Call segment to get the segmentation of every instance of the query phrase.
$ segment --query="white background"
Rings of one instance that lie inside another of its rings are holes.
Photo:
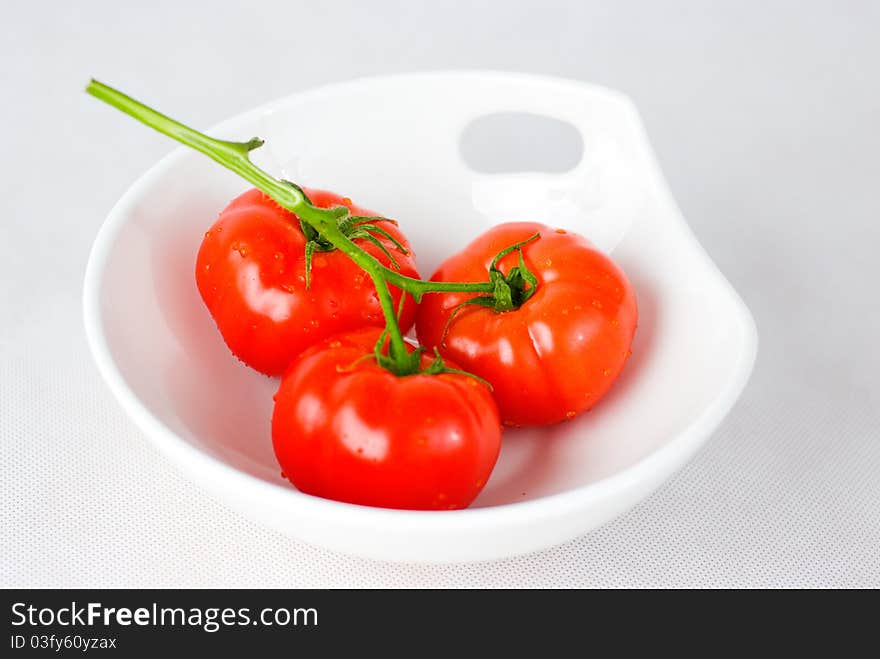
[[[880,586],[880,294],[880,4],[869,2],[314,2],[187,3],[180,1],[19,3],[8,6],[0,23],[0,145],[0,442],[0,586]],[[635,100],[677,199],[697,236],[752,310],[762,338],[755,372],[738,405],[698,457],[654,496],[612,524],[551,551],[501,562],[453,566],[392,565],[328,553],[265,530],[217,504],[173,471],[119,410],[91,364],[80,321],[81,280],[91,242],[108,210],[126,187],[173,145],[87,97],[81,90],[90,76],[99,77],[197,126],[206,126],[265,101],[323,83],[376,73],[471,67],[546,73],[601,83],[625,91]]]

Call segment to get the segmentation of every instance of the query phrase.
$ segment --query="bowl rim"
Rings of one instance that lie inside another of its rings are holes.
[[[586,82],[557,77],[489,70],[451,70],[366,77],[314,87],[273,100],[217,123],[206,132],[216,134],[291,103],[326,94],[336,93],[374,82],[403,82],[426,79],[490,77],[515,82],[571,87],[624,102],[632,108],[633,128],[638,131],[656,183],[684,230],[683,237],[727,292],[744,342],[732,375],[714,399],[701,409],[675,437],[623,469],[591,483],[525,501],[451,511],[398,510],[345,503],[305,494],[289,486],[273,483],[240,470],[183,439],[149,410],[130,388],[111,355],[101,320],[101,294],[106,264],[117,237],[130,215],[130,210],[156,180],[160,179],[168,168],[181,159],[197,155],[181,145],[159,160],[133,183],[111,209],[96,235],[88,258],[83,285],[82,310],[87,342],[98,370],[119,404],[145,435],[183,471],[197,470],[233,487],[246,489],[254,498],[272,497],[298,513],[316,515],[327,521],[358,515],[369,525],[405,523],[410,528],[442,531],[494,522],[496,527],[533,521],[545,517],[549,508],[559,515],[623,493],[656,474],[670,474],[684,463],[711,434],[735,403],[750,377],[757,356],[758,336],[755,322],[745,303],[698,242],[673,199],[634,108],[627,97],[620,92]]]

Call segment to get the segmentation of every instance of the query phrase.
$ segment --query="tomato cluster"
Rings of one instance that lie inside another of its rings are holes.
[[[402,377],[387,370],[373,355],[385,339],[381,330],[385,324],[375,284],[349,256],[331,247],[307,254],[308,237],[301,219],[255,188],[233,200],[206,234],[197,257],[196,280],[203,299],[231,351],[246,364],[267,375],[283,375],[275,400],[272,427],[273,448],[286,477],[305,493],[357,504],[410,509],[454,509],[469,506],[487,481],[500,451],[501,427],[547,424],[563,421],[591,408],[606,393],[627,360],[637,320],[636,296],[623,271],[581,236],[535,223],[507,223],[492,228],[442,264],[430,282],[496,282],[495,292],[425,291],[418,306],[410,294],[388,285],[404,332],[415,322],[419,343],[435,352],[419,352],[419,369]],[[358,247],[404,276],[419,278],[409,242],[393,222],[376,219],[381,231],[352,240]],[[305,189],[311,203],[320,208],[347,207],[353,216],[375,215],[330,192]]]
[[[419,279],[410,245],[395,223],[354,205],[350,199],[275,178],[250,161],[249,153],[264,143],[258,138],[238,143],[207,136],[94,79],[86,91],[154,129],[205,155],[257,186],[232,201],[206,233],[197,257],[195,275],[199,292],[229,349],[244,363],[265,374],[282,376],[272,418],[272,444],[285,476],[303,492],[350,503],[404,509],[455,509],[469,506],[487,482],[500,452],[502,427],[557,423],[590,409],[608,391],[628,357],[637,322],[636,296],[623,271],[581,236],[535,223],[506,223],[490,229],[440,266],[428,283]],[[403,333],[415,322],[420,347],[406,343]]]

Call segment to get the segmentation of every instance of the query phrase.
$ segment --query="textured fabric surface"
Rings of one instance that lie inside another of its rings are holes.
[[[6,92],[0,110],[4,135],[0,276],[0,578],[1,586],[528,587],[610,586],[800,586],[880,587],[880,371],[878,285],[880,109],[879,8],[870,2],[749,3],[534,3],[261,2],[259,12],[231,3],[159,2],[124,11],[118,3],[16,4],[0,25],[0,63]],[[520,70],[590,80],[624,90],[635,99],[676,197],[699,239],[754,313],[762,341],[754,374],[737,406],[697,458],[639,507],[592,533],[547,552],[498,562],[439,566],[398,565],[357,559],[311,547],[255,525],[217,503],[173,470],[118,408],[90,361],[81,324],[81,282],[90,243],[112,203],[170,144],[127,121],[114,119],[80,91],[90,74],[130,89],[198,125],[208,125],[261,102],[324,82],[386,72],[466,67]]]

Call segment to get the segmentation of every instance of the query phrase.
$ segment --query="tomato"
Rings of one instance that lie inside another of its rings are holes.
[[[456,509],[468,506],[484,486],[500,454],[501,426],[497,408],[486,385],[469,376],[456,373],[397,376],[379,366],[371,354],[381,331],[373,328],[365,328],[332,337],[302,353],[291,365],[276,394],[272,423],[273,448],[285,475],[301,492],[350,503],[401,509]],[[432,361],[428,356],[422,355],[423,367]]]
[[[627,359],[637,323],[637,298],[624,272],[580,235],[534,223],[521,222],[498,225],[480,236],[459,253],[444,261],[431,279],[435,281],[485,281],[494,257],[502,250],[539,232],[540,237],[522,247],[523,262],[538,280],[533,294],[518,308],[501,313],[474,304],[458,307],[474,294],[426,294],[417,312],[416,326],[419,339],[426,347],[438,346],[443,355],[490,382],[505,425],[517,426],[547,424],[565,420],[591,408],[608,391]],[[519,254],[511,252],[497,264],[503,274],[518,265]]]
[[[196,261],[196,281],[201,296],[229,348],[244,363],[268,375],[280,375],[298,353],[330,335],[366,325],[384,326],[384,320],[373,283],[363,270],[340,251],[314,251],[309,288],[306,287],[306,238],[295,215],[284,209],[259,190],[253,188],[231,201],[205,236]],[[376,214],[351,204],[350,200],[330,192],[305,189],[313,205],[326,208],[346,204],[353,215],[372,216]],[[376,236],[399,265],[401,274],[418,278],[412,252],[403,255],[387,237]],[[388,266],[391,260],[376,244],[359,237],[354,242]],[[391,221],[377,221],[376,225],[408,249],[406,238]],[[408,295],[400,319],[404,332],[413,322],[415,303]],[[395,306],[399,303],[401,291],[391,286]]]

